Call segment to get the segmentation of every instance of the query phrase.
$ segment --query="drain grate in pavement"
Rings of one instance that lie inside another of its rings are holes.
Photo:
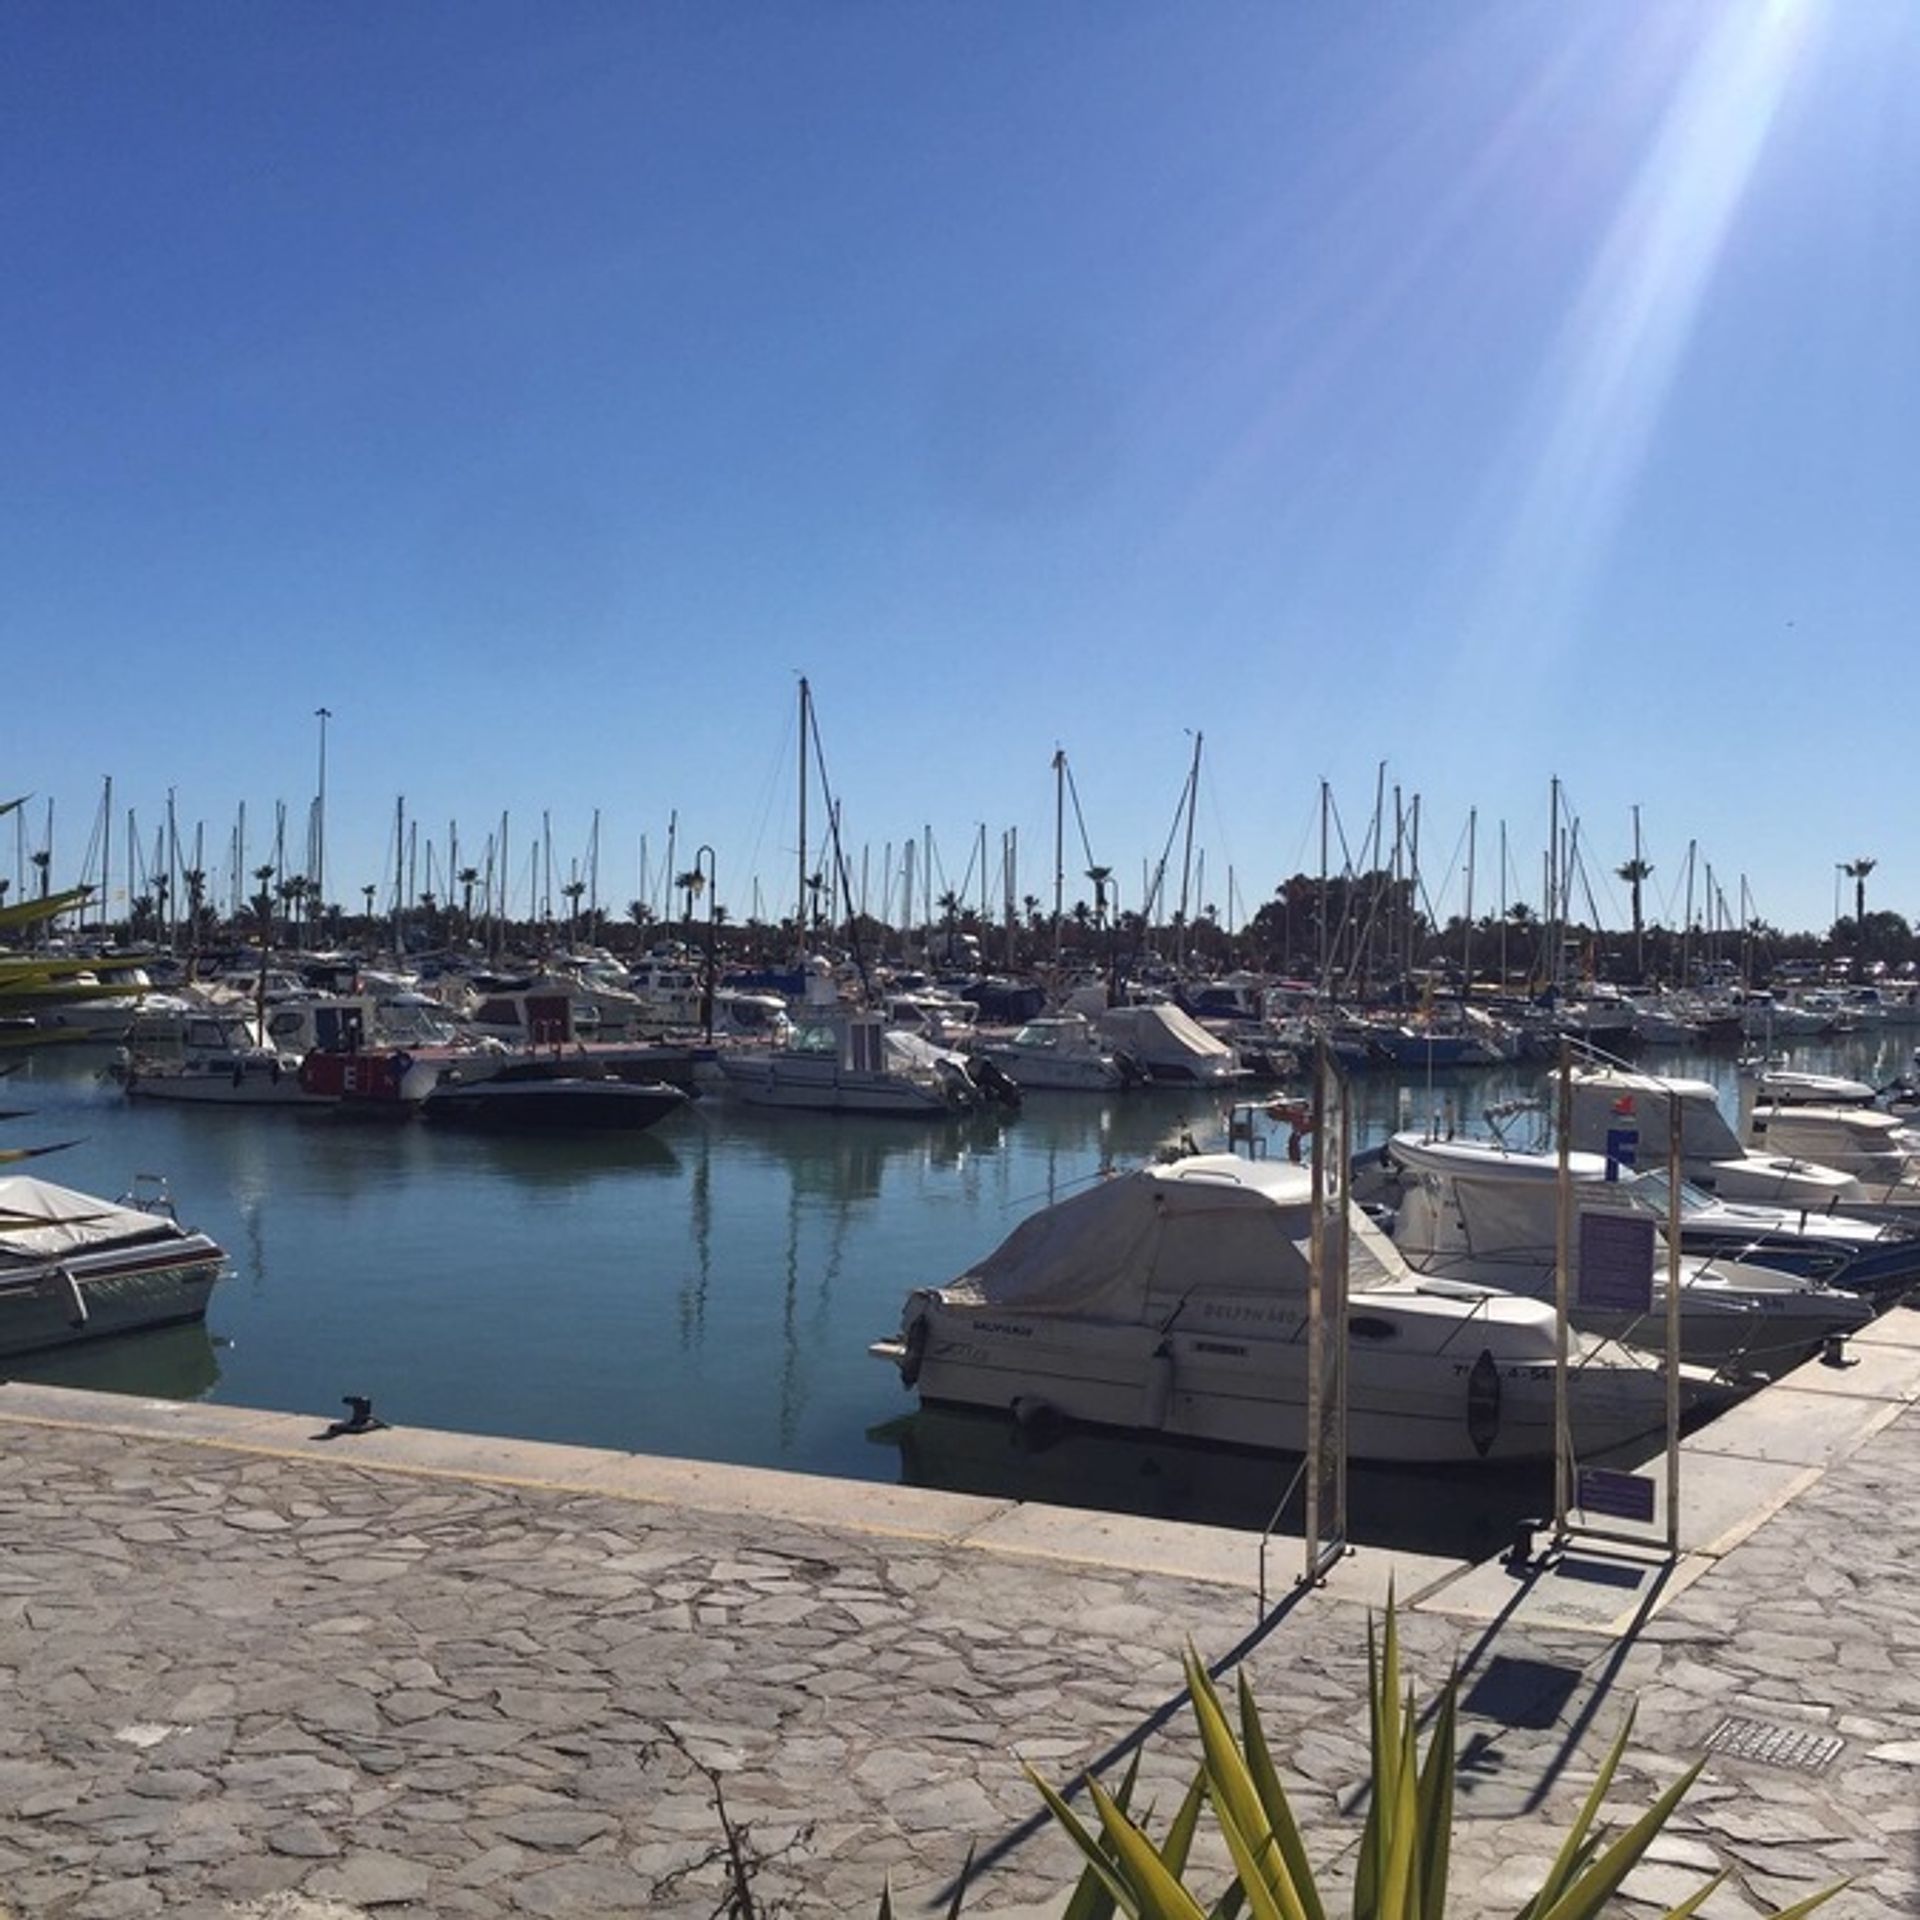
[[[1719,1722],[1705,1743],[1706,1749],[1726,1756],[1799,1771],[1816,1772],[1823,1770],[1840,1752],[1844,1743],[1840,1736],[1775,1724],[1740,1716],[1727,1716]]]

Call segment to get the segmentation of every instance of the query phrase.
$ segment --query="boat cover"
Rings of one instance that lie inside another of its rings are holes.
[[[0,1259],[57,1259],[91,1249],[154,1235],[170,1223],[152,1213],[106,1200],[29,1176],[0,1177]]]
[[[1311,1176],[1304,1167],[1244,1161],[1230,1155],[1205,1155],[1112,1177],[1023,1221],[997,1249],[945,1290],[951,1298],[973,1304],[1138,1319],[1150,1300],[1202,1287],[1209,1293],[1305,1295],[1311,1269]],[[1406,1272],[1364,1217],[1354,1216],[1350,1227],[1349,1286],[1352,1291],[1381,1286]]]
[[[1102,1039],[1109,1047],[1125,1049],[1149,1067],[1196,1061],[1234,1060],[1233,1050],[1209,1033],[1182,1010],[1169,1004],[1109,1008],[1098,1017]]]

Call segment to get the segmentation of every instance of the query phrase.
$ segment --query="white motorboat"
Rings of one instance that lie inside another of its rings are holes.
[[[149,1180],[142,1191],[111,1202],[31,1176],[0,1177],[0,1356],[10,1356],[204,1317],[210,1290],[226,1270],[226,1255],[210,1237],[179,1225],[163,1187]]]
[[[1208,1087],[1230,1087],[1240,1076],[1240,1066],[1233,1048],[1206,1030],[1182,1010],[1170,1004],[1147,1004],[1108,1008],[1098,1017],[1098,1032],[1103,1045],[1133,1061],[1155,1083]]]
[[[1782,1103],[1756,1106],[1752,1120],[1753,1135],[1769,1152],[1809,1157],[1850,1178],[1859,1190],[1857,1197],[1873,1207],[1920,1207],[1920,1132],[1905,1117],[1866,1106]]]
[[[827,1112],[940,1116],[983,1105],[983,1095],[961,1056],[933,1047],[911,1035],[888,1030],[881,1015],[813,1005],[801,1013],[784,1045],[739,1047],[721,1051],[717,1063],[727,1092],[753,1105]]]
[[[194,1104],[261,1107],[319,1108],[331,1103],[302,1086],[299,1055],[285,1052],[263,1039],[254,1015],[233,1012],[197,1014],[184,1024],[179,1053],[171,1059],[132,1054],[119,1064],[119,1075],[126,1094],[136,1098]]]
[[[1417,1270],[1547,1300],[1558,1282],[1559,1155],[1513,1150],[1500,1141],[1430,1138],[1414,1131],[1392,1136],[1383,1159],[1397,1175],[1391,1233],[1395,1246]],[[1681,1253],[1680,1351],[1683,1359],[1713,1368],[1733,1363],[1748,1372],[1778,1374],[1818,1351],[1828,1336],[1853,1332],[1874,1317],[1867,1300],[1781,1268]],[[1576,1212],[1642,1217],[1651,1224],[1643,1307],[1582,1304],[1576,1274],[1573,1322],[1591,1333],[1657,1348],[1664,1345],[1669,1257],[1659,1221],[1632,1182],[1609,1181],[1604,1156],[1576,1151],[1567,1156]]]
[[[1312,1173],[1305,1166],[1202,1154],[1107,1179],[1028,1218],[999,1248],[948,1285],[916,1289],[906,1299],[899,1333],[872,1346],[926,1402],[1053,1412],[1069,1420],[1281,1451],[1303,1451],[1307,1410]],[[1436,1463],[1541,1458],[1554,1451],[1556,1314],[1540,1302],[1486,1288],[1417,1277],[1363,1214],[1348,1214],[1348,1451],[1358,1459]],[[1569,1378],[1572,1431],[1583,1452],[1623,1443],[1662,1426],[1666,1376],[1646,1356],[1573,1334]],[[1695,1369],[1682,1370],[1683,1402],[1721,1391]]]
[[[1668,1156],[1673,1105],[1678,1105],[1683,1177],[1718,1197],[1826,1211],[1866,1203],[1866,1194],[1850,1174],[1783,1153],[1748,1149],[1720,1108],[1716,1089],[1705,1080],[1666,1077],[1597,1065],[1573,1069],[1571,1146],[1576,1150],[1609,1155],[1623,1136],[1633,1137],[1637,1165],[1664,1166]]]
[[[1879,1091],[1868,1083],[1847,1077],[1790,1069],[1768,1064],[1752,1070],[1752,1096],[1757,1105],[1774,1106],[1779,1105],[1864,1106],[1874,1104]]]
[[[976,1042],[974,1055],[992,1062],[1024,1091],[1061,1090],[1108,1092],[1132,1084],[1143,1076],[1101,1043],[1090,1021],[1082,1014],[1064,1013],[1031,1019],[1007,1037]]]

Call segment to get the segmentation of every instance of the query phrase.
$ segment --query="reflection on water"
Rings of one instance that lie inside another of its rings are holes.
[[[237,1275],[214,1292],[208,1325],[22,1365],[30,1377],[334,1416],[344,1392],[368,1392],[394,1421],[1078,1503],[1096,1502],[1235,1525],[1262,1524],[1291,1471],[1266,1458],[1077,1434],[1036,1452],[992,1416],[917,1416],[894,1368],[869,1358],[867,1343],[896,1329],[907,1290],[954,1278],[1030,1214],[1111,1168],[1135,1165],[1189,1136],[1206,1147],[1224,1142],[1230,1099],[1191,1091],[1030,1098],[1020,1114],[987,1113],[952,1123],[767,1113],[710,1096],[641,1135],[534,1139],[131,1102],[98,1076],[102,1052],[76,1049],[32,1057],[6,1085],[6,1105],[34,1110],[11,1136],[83,1142],[33,1170],[93,1192],[120,1194],[137,1170],[167,1175],[183,1217],[228,1247]],[[1463,1528],[1498,1545],[1512,1517],[1541,1512],[1547,1495],[1526,1476],[1513,1491],[1477,1472],[1466,1495],[1450,1477],[1355,1474],[1355,1526],[1425,1540]],[[1363,1077],[1354,1082],[1359,1146],[1429,1118],[1471,1130],[1490,1104],[1547,1095],[1547,1070],[1530,1065],[1428,1078]],[[1913,1034],[1799,1053],[1792,1064],[1884,1083],[1908,1063]],[[1657,1057],[1647,1064],[1711,1079],[1734,1110],[1733,1059]]]
[[[1045,1440],[1032,1438],[1009,1417],[982,1410],[922,1408],[869,1430],[868,1441],[898,1455],[903,1483],[978,1496],[1111,1511],[1240,1529],[1263,1529],[1291,1489],[1278,1531],[1299,1534],[1302,1496],[1294,1482],[1299,1458],[1208,1446],[1165,1436],[1135,1437],[1070,1427]],[[1552,1513],[1551,1467],[1393,1469],[1356,1465],[1349,1467],[1350,1538],[1358,1545],[1390,1545],[1409,1551],[1482,1559],[1500,1550],[1512,1538],[1517,1521]]]
[[[191,1323],[82,1343],[45,1353],[15,1358],[7,1363],[7,1378],[49,1385],[182,1401],[206,1398],[220,1378],[220,1350],[204,1323]]]

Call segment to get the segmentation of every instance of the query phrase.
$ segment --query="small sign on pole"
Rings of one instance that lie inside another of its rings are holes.
[[[1655,1222],[1650,1215],[1585,1210],[1579,1215],[1577,1304],[1582,1308],[1645,1315],[1652,1311],[1656,1243]]]

